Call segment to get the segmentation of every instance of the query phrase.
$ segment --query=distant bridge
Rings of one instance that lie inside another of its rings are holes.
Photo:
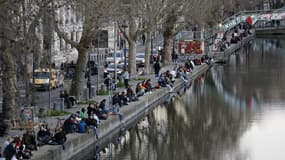
[[[281,21],[285,21],[285,9],[276,9],[274,10],[269,10],[263,11],[265,10],[250,11],[246,11],[240,12],[228,18],[221,24],[219,24],[219,26],[221,29],[221,30],[225,32],[230,30],[232,29],[241,23],[247,22],[248,17],[250,20],[251,18],[251,22],[253,26],[254,26],[260,22],[264,22]],[[259,27],[258,25],[257,27]]]
[[[222,40],[222,39],[226,33],[230,31],[242,23],[247,23],[253,26],[254,32],[254,34],[260,35],[260,34],[264,35],[269,34],[273,35],[274,34],[285,34],[285,9],[275,9],[277,10],[255,11],[251,11],[241,12],[234,15],[228,18],[222,23],[216,26],[215,29],[216,37],[214,38],[213,45],[210,47],[211,49],[209,54],[213,57],[219,61],[224,61],[233,53],[240,48],[245,44],[249,42],[253,37],[252,35],[246,38],[240,42],[236,44],[231,45],[231,47],[222,52],[220,51],[219,50]]]

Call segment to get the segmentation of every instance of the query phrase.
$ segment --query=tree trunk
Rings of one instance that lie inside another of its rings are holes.
[[[84,78],[85,72],[85,68],[87,63],[88,57],[88,49],[87,49],[83,47],[80,47],[76,50],[78,50],[78,58],[75,70],[74,76],[72,80],[70,92],[70,95],[74,96],[78,99],[79,98],[81,98],[81,94],[83,90],[83,86],[87,85],[83,83],[85,82]]]
[[[162,58],[163,65],[167,65],[171,64],[172,60],[171,55],[171,46],[173,41],[172,37],[173,38],[175,32],[174,31],[176,23],[176,19],[177,20],[175,15],[170,15],[167,19],[165,25],[165,29],[163,33],[164,39],[164,44]]]
[[[172,60],[171,55],[172,50],[172,46],[173,42],[172,35],[164,32],[164,41],[163,48],[162,61],[163,65],[167,65],[171,64]]]
[[[128,69],[130,74],[135,74],[136,72],[136,62],[135,58],[136,56],[137,34],[137,26],[135,18],[131,16],[129,16],[129,20],[128,41],[129,46],[128,61]]]
[[[144,74],[150,74],[150,58],[151,42],[151,32],[147,31],[149,32],[146,32],[146,41],[145,45],[146,43],[145,50],[145,59],[144,70]]]
[[[2,79],[3,85],[2,83],[3,97],[3,114],[5,119],[11,120],[16,119],[19,110],[17,110],[16,105],[17,90],[16,87],[16,64],[14,60],[13,54],[11,53],[10,49],[6,49],[2,54],[3,61],[2,62],[2,68],[3,74]]]
[[[70,92],[70,95],[74,96],[78,99],[80,99],[83,92],[84,85],[85,86],[87,86],[87,84],[84,84],[85,80],[84,75],[85,77],[85,72],[88,59],[88,53],[91,42],[95,35],[96,31],[93,25],[92,16],[86,16],[85,19],[83,26],[83,32],[79,43],[77,47],[76,48],[78,52],[78,57],[75,70],[74,76],[72,80]]]
[[[128,69],[130,74],[133,75],[131,74],[136,74],[136,61],[135,57],[136,53],[136,41],[132,39],[130,39],[129,43],[129,47],[128,62]]]

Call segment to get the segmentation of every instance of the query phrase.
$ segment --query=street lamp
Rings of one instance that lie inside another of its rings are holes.
[[[88,73],[87,77],[87,81],[88,95],[89,99],[91,99],[91,69],[90,56],[91,56],[90,53],[91,52],[89,49],[88,56],[87,69],[88,69],[87,72],[88,70],[87,75]]]
[[[173,38],[173,42],[172,55],[176,54],[175,53],[175,47],[176,37]],[[173,58],[173,57],[172,56],[172,58]]]
[[[126,63],[127,65],[127,61],[126,50],[127,50],[126,47],[126,36],[124,39],[124,66],[125,70],[127,66]],[[123,30],[124,28],[124,33],[126,33],[126,28],[129,27],[125,24],[123,25],[122,26]]]
[[[154,36],[152,31],[151,38],[151,57],[150,55],[151,59],[150,63],[152,64],[154,59],[153,54],[153,42]]]

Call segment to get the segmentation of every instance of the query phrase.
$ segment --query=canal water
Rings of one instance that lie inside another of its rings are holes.
[[[130,130],[121,134],[122,136],[114,141],[115,145],[106,149],[106,153],[101,153],[102,159],[128,160],[237,160],[285,160],[285,154],[284,148],[285,142],[285,84],[285,40],[273,39],[256,39],[247,47],[241,50],[238,54],[231,56],[228,63],[223,65],[215,65],[206,73],[195,81],[182,97],[177,97],[175,102],[164,106],[160,106],[153,111],[138,124]]]

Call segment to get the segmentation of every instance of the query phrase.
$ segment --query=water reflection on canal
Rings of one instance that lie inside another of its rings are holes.
[[[120,138],[120,143],[113,152],[113,159],[136,160],[193,160],[266,160],[270,159],[275,160],[285,160],[285,154],[284,149],[285,139],[285,85],[283,85],[285,78],[285,40],[272,40],[256,39],[249,48],[242,50],[240,54],[231,57],[228,64],[211,68],[205,75],[196,80],[184,96],[180,98],[172,104],[167,106],[160,106],[151,113],[140,123]]]

